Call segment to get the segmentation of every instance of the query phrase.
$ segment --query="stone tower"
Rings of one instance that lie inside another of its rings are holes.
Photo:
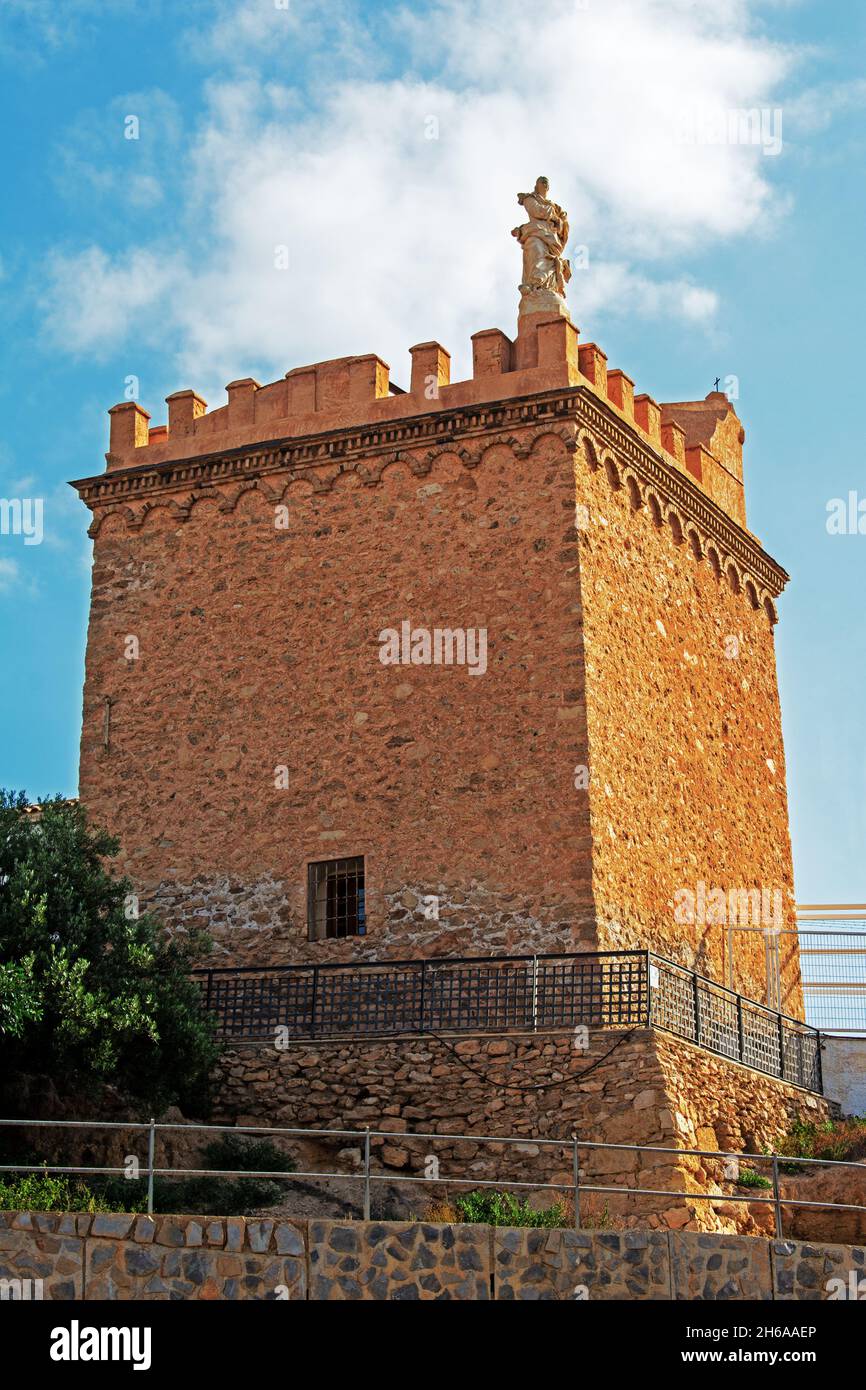
[[[132,401],[112,408],[107,471],[73,484],[93,513],[94,561],[81,746],[80,796],[95,818],[116,833],[141,896],[175,927],[207,926],[221,964],[648,947],[762,1000],[767,990],[763,936],[730,930],[753,922],[759,901],[775,904],[779,926],[793,926],[792,874],[773,636],[777,597],[787,577],[746,526],[740,421],[725,395],[658,405],[560,313],[523,313],[514,341],[496,328],[473,335],[473,377],[451,383],[449,351],[434,341],[412,347],[408,390],[391,383],[388,366],[374,354],[299,366],[266,386],[246,377],[229,383],[227,403],[211,411],[192,389],[168,397],[168,424],[150,428],[148,412]],[[784,1007],[799,1008],[796,960],[791,960]],[[705,910],[719,896],[742,909],[741,920]]]

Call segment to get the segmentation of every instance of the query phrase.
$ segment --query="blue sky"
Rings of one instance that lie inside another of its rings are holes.
[[[131,377],[155,424],[165,420],[164,396],[191,385],[218,406],[226,381],[250,374],[266,382],[296,365],[346,353],[378,351],[407,385],[409,345],[435,337],[452,350],[456,376],[468,372],[471,332],[496,325],[512,332],[516,313],[515,194],[543,171],[571,216],[573,246],[586,246],[588,262],[568,290],[574,322],[659,401],[702,397],[716,378],[738,378],[750,525],[792,575],[776,633],[799,900],[866,901],[866,794],[864,573],[866,536],[827,534],[827,502],[853,490],[866,499],[861,420],[862,227],[866,224],[866,7],[846,0],[721,0],[709,7],[682,0],[552,0],[542,8],[505,0],[447,0],[399,5],[301,0],[193,0],[183,6],[152,0],[5,0],[0,16],[0,92],[6,163],[0,223],[0,497],[44,498],[44,541],[0,534],[0,785],[75,794],[89,577],[88,514],[65,482],[103,470],[108,407],[124,398]],[[782,112],[781,151],[684,139],[709,114],[753,107]],[[289,273],[275,269],[275,247],[288,247]]]

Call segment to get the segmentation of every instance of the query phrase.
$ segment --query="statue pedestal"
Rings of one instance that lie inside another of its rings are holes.
[[[521,292],[521,296],[519,308],[519,318],[529,315],[541,314],[547,317],[558,316],[570,319],[565,299],[556,292],[548,289],[534,289]]]
[[[545,324],[565,322],[569,327],[563,330],[566,334],[570,330],[574,340],[573,349],[576,353],[578,330],[573,325],[563,302],[562,311],[552,311],[520,312],[518,319],[518,332],[513,347],[513,370],[520,370],[539,366],[538,328]]]

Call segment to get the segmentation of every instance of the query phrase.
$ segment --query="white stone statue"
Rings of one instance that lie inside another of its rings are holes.
[[[568,214],[548,198],[549,180],[543,176],[538,178],[532,193],[518,193],[517,199],[531,220],[511,231],[523,248],[523,273],[520,288],[521,294],[520,313],[553,312],[569,317],[565,301],[565,287],[571,277],[571,264],[564,256],[569,234]]]

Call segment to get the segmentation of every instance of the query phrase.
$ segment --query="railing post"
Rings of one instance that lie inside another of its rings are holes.
[[[780,1079],[784,1079],[785,1067],[784,1028],[781,1012],[777,1014],[779,1053],[779,1073]]]
[[[318,992],[319,970],[318,965],[313,965],[313,983],[310,1022],[310,1037],[315,1036],[316,1026],[316,1011],[318,999]]]
[[[368,1125],[365,1129],[364,1152],[364,1180],[363,1203],[363,1219],[370,1222],[370,1152],[371,1148],[370,1139],[370,1129]]]
[[[154,1208],[154,1168],[155,1146],[155,1119],[151,1116],[148,1135],[148,1173],[147,1196],[147,1213],[152,1216]]]
[[[573,1136],[573,1171],[574,1213],[574,1227],[576,1230],[580,1228],[580,1219],[579,1202],[580,1198],[579,1185],[579,1152],[578,1137],[576,1133]]]
[[[701,1026],[700,997],[697,971],[692,971],[693,989],[693,1002],[695,1025],[695,1042],[700,1044],[701,1040]]]
[[[773,1183],[773,1195],[775,1214],[775,1230],[776,1238],[780,1240],[783,1238],[782,1212],[780,1200],[778,1158],[776,1154],[773,1154],[772,1159]]]
[[[646,1027],[651,1026],[653,1018],[652,977],[652,967],[651,954],[648,949],[644,954],[644,964],[646,984]]]
[[[205,1004],[206,1013],[210,1011],[212,994],[213,972],[209,969],[207,973],[207,982]]]
[[[815,1050],[818,1090],[820,1094],[824,1095],[823,1076],[822,1053],[822,1035],[819,1029],[815,1034]]]
[[[419,1031],[423,1033],[425,1031],[424,1022],[426,995],[426,960],[423,960],[421,966],[420,1001],[420,1008]]]
[[[744,1035],[742,1000],[742,996],[738,993],[736,997],[737,1005],[738,1054],[739,1060],[744,1063],[745,1058]]]
[[[538,965],[537,956],[533,955],[532,959],[531,972],[532,989],[531,998],[531,1026],[533,1032],[537,1030],[538,971]]]

